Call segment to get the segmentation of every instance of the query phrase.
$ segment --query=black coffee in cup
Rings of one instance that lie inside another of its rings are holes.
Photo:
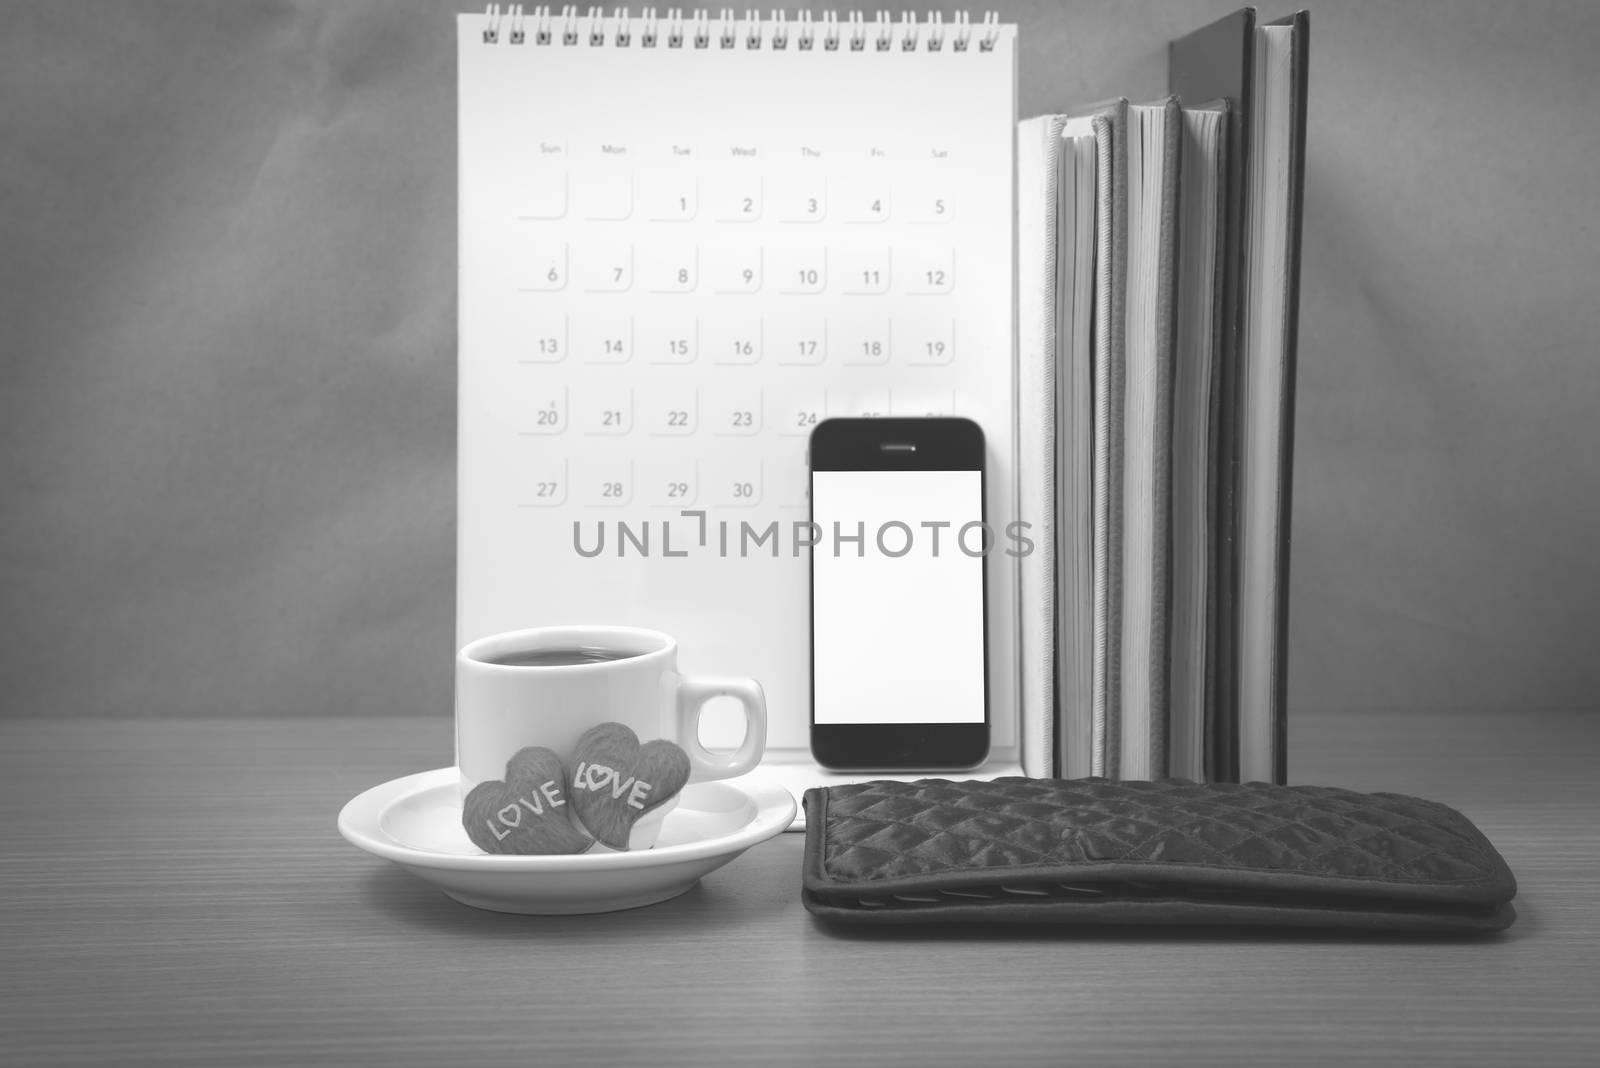
[[[526,629],[485,636],[467,644],[457,652],[455,705],[457,761],[461,799],[482,783],[503,781],[509,761],[522,750],[535,745],[555,752],[570,772],[578,767],[572,758],[587,731],[609,722],[630,729],[644,746],[659,736],[680,746],[689,754],[694,782],[738,777],[756,767],[765,748],[766,701],[760,685],[750,678],[686,676],[677,670],[677,642],[660,632],[625,626],[563,626]],[[744,740],[734,754],[707,752],[698,742],[700,710],[713,698],[737,699],[744,713]]]
[[[603,663],[633,658],[638,653],[594,647],[574,647],[566,648],[554,647],[508,652],[483,658],[483,662],[494,665],[518,667],[553,667]]]

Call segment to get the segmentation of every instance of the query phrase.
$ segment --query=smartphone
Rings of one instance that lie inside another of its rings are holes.
[[[810,436],[812,715],[810,737],[813,756],[823,767],[845,770],[928,770],[972,768],[984,762],[989,749],[986,558],[995,541],[985,522],[985,442],[980,426],[964,417],[880,418],[825,419]]]

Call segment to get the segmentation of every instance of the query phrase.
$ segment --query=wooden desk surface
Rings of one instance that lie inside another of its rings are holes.
[[[1398,714],[1309,718],[1293,725],[1295,780],[1418,793],[1456,805],[1477,821],[1507,857],[1521,884],[1517,925],[1489,941],[1447,942],[1286,934],[1055,933],[954,930],[845,936],[816,924],[798,903],[801,836],[785,834],[718,871],[680,900],[601,917],[527,918],[476,912],[341,841],[334,817],[347,798],[384,779],[446,762],[451,746],[447,720],[15,721],[0,722],[0,901],[0,1057],[11,1063],[295,1063],[784,1064],[1264,1063],[1375,1062],[1594,1064],[1600,1057],[1600,934],[1596,828],[1600,717],[1585,712],[1491,716]]]

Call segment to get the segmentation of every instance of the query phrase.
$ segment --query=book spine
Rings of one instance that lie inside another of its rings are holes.
[[[1277,629],[1273,659],[1273,782],[1287,784],[1288,652],[1289,594],[1295,409],[1296,399],[1298,318],[1305,165],[1306,111],[1308,97],[1309,13],[1301,10],[1289,20],[1293,27],[1292,68],[1293,102],[1288,215],[1289,237],[1284,318],[1284,358],[1279,450],[1281,458],[1277,524],[1280,536],[1276,598]]]
[[[1058,776],[1054,739],[1056,713],[1055,568],[1055,420],[1057,321],[1055,290],[1058,181],[1062,117],[1046,116],[1020,123],[1017,154],[1018,256],[1018,397],[1019,412],[1017,466],[1019,515],[1035,533],[1034,550],[1019,560],[1018,626],[1021,678],[1020,702],[1024,729],[1023,769],[1036,775]]]
[[[1097,285],[1094,331],[1096,335],[1095,490],[1094,570],[1095,574],[1095,674],[1094,685],[1095,775],[1117,778],[1120,761],[1120,656],[1122,452],[1124,370],[1124,327],[1126,283],[1126,145],[1117,143],[1124,134],[1108,116],[1096,116],[1094,127],[1100,164],[1096,239]]]
[[[1168,732],[1170,708],[1169,661],[1172,596],[1172,458],[1173,436],[1174,324],[1177,302],[1176,298],[1178,189],[1180,184],[1182,115],[1175,97],[1167,102],[1162,153],[1166,163],[1161,199],[1156,337],[1155,426],[1152,485],[1154,543],[1151,562],[1153,599],[1157,609],[1152,614],[1150,640],[1150,777],[1163,779],[1168,773]]]

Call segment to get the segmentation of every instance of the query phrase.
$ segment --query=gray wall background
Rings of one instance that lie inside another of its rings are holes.
[[[453,3],[30,3],[0,5],[0,687],[5,715],[445,714],[452,685],[455,299]],[[1507,709],[1591,705],[1600,691],[1596,467],[1600,324],[1599,7],[1490,3],[1314,3],[1294,532],[1291,694],[1295,711],[1409,706]],[[1165,89],[1165,43],[1237,4],[1148,2],[994,4],[1023,25],[1021,111],[1024,116],[1118,94],[1151,97]]]

